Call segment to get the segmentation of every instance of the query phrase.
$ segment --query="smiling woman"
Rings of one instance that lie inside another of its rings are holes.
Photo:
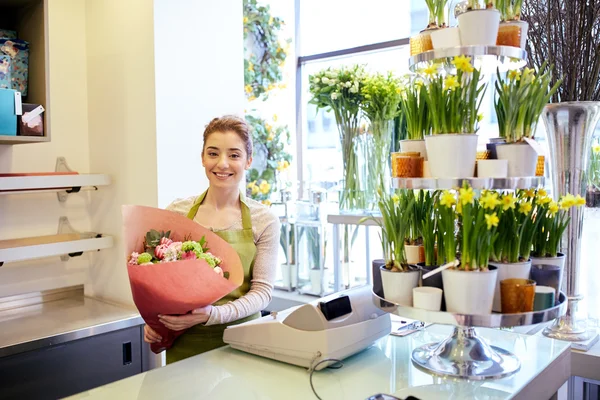
[[[240,287],[213,305],[194,310],[185,315],[172,316],[160,316],[160,320],[167,328],[175,330],[189,329],[177,339],[167,353],[167,363],[171,363],[224,345],[223,332],[228,325],[237,324],[257,318],[271,300],[278,250],[280,226],[278,217],[263,205],[251,199],[246,199],[239,186],[244,179],[245,171],[250,167],[252,160],[252,142],[248,126],[244,119],[232,115],[214,119],[205,127],[202,163],[209,181],[209,188],[199,196],[176,200],[168,206],[167,210],[177,212],[212,230],[231,245],[239,255],[244,268],[244,282]],[[145,340],[150,343],[159,342],[160,338],[150,327],[145,326]]]

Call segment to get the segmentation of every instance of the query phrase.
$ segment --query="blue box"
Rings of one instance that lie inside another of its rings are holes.
[[[23,40],[0,38],[0,53],[10,56],[10,72],[12,84],[12,89],[14,89],[21,92],[23,97],[26,97],[28,93],[28,77],[29,55],[29,43]]]
[[[17,117],[15,107],[15,94],[17,91],[10,89],[0,89],[0,135],[16,136],[17,132]]]

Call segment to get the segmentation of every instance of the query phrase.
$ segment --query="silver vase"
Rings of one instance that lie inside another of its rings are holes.
[[[585,172],[588,164],[592,139],[597,123],[600,118],[600,102],[567,102],[547,105],[543,114],[550,150],[550,160],[552,175],[553,198],[557,201],[560,196],[569,193],[585,197],[586,188],[585,179]],[[570,222],[562,239],[561,247],[566,256],[565,270],[564,274],[568,301],[568,307],[565,315],[554,321],[553,325],[544,330],[544,335],[552,338],[571,341],[584,341],[590,339],[596,333],[586,329],[586,325],[576,319],[577,304],[584,298],[579,291],[580,259],[583,219],[584,211],[583,207],[572,207],[569,211]]]

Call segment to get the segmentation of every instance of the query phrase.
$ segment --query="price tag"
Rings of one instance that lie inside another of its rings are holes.
[[[21,92],[17,91],[16,90],[14,94],[15,106],[15,115],[22,115],[22,105]]]
[[[26,112],[24,116],[23,114],[22,120],[26,125],[36,117],[40,115],[45,110],[43,106],[41,105],[29,112]]]
[[[539,155],[545,155],[545,152],[543,146],[539,143],[532,139],[528,138],[524,138],[524,139],[534,150]]]

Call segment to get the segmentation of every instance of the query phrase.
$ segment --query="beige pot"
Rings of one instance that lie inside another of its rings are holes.
[[[425,253],[423,245],[405,245],[405,252],[408,265],[409,264],[417,264],[425,261]]]

